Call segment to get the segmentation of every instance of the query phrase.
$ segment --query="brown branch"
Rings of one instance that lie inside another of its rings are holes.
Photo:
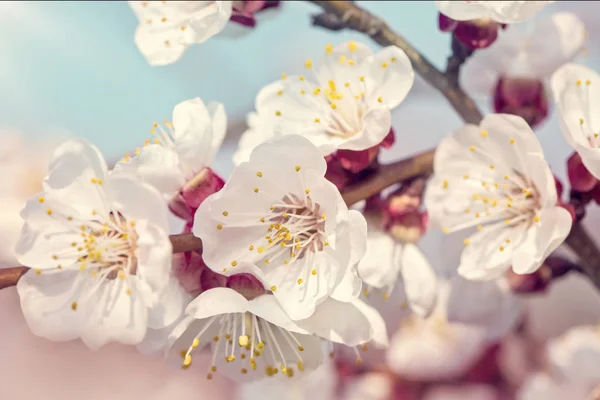
[[[343,190],[342,195],[347,205],[349,206],[368,198],[380,192],[384,189],[396,183],[401,182],[420,175],[430,175],[433,171],[433,160],[435,149],[389,164],[380,166],[378,170],[371,176],[355,185]]]
[[[575,222],[572,227],[571,231],[565,242],[574,252],[577,256],[579,260],[579,266],[581,270],[599,290],[600,288],[600,252],[594,240],[590,237],[588,233],[580,222]]]
[[[197,250],[195,251],[202,250],[202,242],[200,238],[196,237],[192,234],[176,234],[174,235],[170,235],[170,239],[173,249],[173,253],[178,253]],[[0,290],[8,287],[15,286],[19,280],[29,269],[28,267],[16,267],[12,268],[0,269]]]

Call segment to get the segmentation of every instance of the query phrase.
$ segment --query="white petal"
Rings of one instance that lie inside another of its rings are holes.
[[[103,283],[95,294],[88,300],[91,304],[80,312],[89,312],[88,321],[81,334],[81,340],[91,349],[98,349],[108,343],[113,341],[131,345],[140,343],[146,335],[148,311],[145,301],[144,283],[133,277],[125,281],[117,279]],[[131,290],[131,294],[128,294],[127,290]]]
[[[78,280],[82,276],[77,272],[43,272],[39,276],[31,269],[18,281],[17,288],[21,302],[22,311],[31,331],[36,335],[54,341],[66,341],[75,339],[79,337],[89,317],[89,308],[82,309],[78,307],[78,311],[72,311],[72,304],[81,297],[83,285],[78,285]],[[88,306],[84,302],[81,306]]]
[[[360,262],[358,266],[358,273],[360,277],[367,285],[377,288],[384,288],[390,293],[396,283],[401,263],[401,253],[402,245],[385,232],[377,229],[373,229],[368,232],[366,254]]]
[[[231,15],[231,1],[208,1],[204,2],[176,2],[161,4],[153,2],[129,2],[137,16],[140,23],[135,34],[135,43],[151,65],[164,65],[172,63],[180,58],[189,45],[195,43],[201,43],[221,31],[227,23]]]
[[[365,75],[369,77],[367,87],[366,94],[370,101],[374,103],[380,101],[377,99],[381,96],[382,103],[391,110],[397,106],[405,99],[413,85],[414,79],[414,72],[410,60],[404,51],[396,46],[389,46],[379,52],[365,61],[361,66],[361,70]]]
[[[531,33],[530,38],[527,42],[527,57],[531,66],[531,70],[539,77],[548,77],[556,70],[563,65],[571,61],[581,50],[583,46],[585,37],[585,27],[580,19],[574,14],[567,12],[558,12],[553,14],[548,18],[540,19]]]
[[[242,313],[248,311],[248,301],[240,294],[229,288],[213,288],[202,293],[189,304],[186,310],[186,314],[199,320],[221,314]]]
[[[73,139],[65,142],[55,149],[49,164],[49,173],[44,183],[47,188],[60,189],[69,185],[80,176],[84,174],[100,179],[105,179],[108,172],[107,166],[102,155],[96,147],[87,141],[80,139]]]
[[[488,7],[480,2],[454,1],[438,1],[435,2],[439,12],[455,20],[462,21],[488,17],[489,13]]]
[[[424,317],[428,316],[435,306],[437,298],[437,277],[431,265],[421,250],[415,244],[407,243],[402,247],[401,271],[404,284],[404,288],[408,302],[412,310],[418,315]]]
[[[148,327],[155,330],[164,328],[174,323],[182,314],[185,308],[191,299],[190,298],[175,278],[171,277],[167,286],[160,296],[156,306],[149,310],[148,323]]]
[[[180,161],[175,152],[171,150],[156,144],[152,144],[142,148],[139,155],[126,161],[119,161],[115,166],[110,176],[116,176],[121,174],[133,176],[154,187],[161,193],[167,196],[171,195],[179,189],[184,183],[184,174],[179,165]]]
[[[296,322],[299,326],[324,338],[331,341],[344,344],[348,346],[354,346],[373,341],[379,346],[384,347],[388,344],[385,323],[382,318],[376,310],[360,300],[356,300],[351,303],[344,303],[332,299],[328,299],[319,305],[315,312],[310,318]]]
[[[522,315],[522,308],[519,300],[502,281],[479,282],[466,280],[456,276],[452,281],[452,287],[446,310],[449,321],[483,327],[486,331],[489,341],[496,341],[512,330],[519,321]]]
[[[330,80],[334,80],[345,81],[343,74],[351,73],[346,61],[351,60],[358,66],[361,65],[364,61],[373,55],[372,50],[367,46],[359,42],[353,41],[349,41],[326,50],[326,54],[320,62],[316,70],[316,73],[320,81],[326,83]]]
[[[367,224],[365,219],[360,212],[353,210],[348,211],[349,219],[348,231],[350,238],[350,260],[348,266],[341,265],[341,269],[345,268],[345,272],[342,279],[335,288],[332,297],[338,301],[347,302],[352,301],[357,298],[360,294],[362,286],[362,282],[358,275],[356,267],[365,254],[366,250],[366,246]],[[346,253],[342,248],[340,251]]]
[[[561,126],[566,140],[582,157],[583,162],[591,173],[596,177],[600,177],[600,151],[597,147],[590,144],[590,139],[594,140],[594,133],[600,132],[600,119],[594,111],[600,107],[600,92],[597,88],[596,82],[600,82],[600,76],[592,70],[582,65],[568,64],[558,70],[553,76],[551,82],[554,97],[558,104],[561,116]],[[586,85],[589,80],[590,86]]]
[[[273,295],[263,295],[249,301],[248,307],[248,311],[256,316],[265,320],[272,324],[292,332],[304,334],[311,334],[312,332],[307,331],[301,327],[286,314],[284,310]]]
[[[135,254],[138,263],[137,267],[138,271],[137,273],[143,281],[147,283],[154,292],[161,293],[167,285],[169,281],[169,275],[171,270],[172,254],[172,246],[167,231],[161,229],[156,225],[147,221],[143,220],[136,223],[136,231],[138,236],[137,247]]]
[[[516,273],[521,274],[531,273],[537,270],[543,262],[547,256],[551,254],[566,238],[571,230],[572,218],[569,212],[562,207],[546,208],[540,212],[540,222],[528,229],[526,240],[522,244],[517,251],[513,252],[513,269]]]
[[[104,185],[107,199],[110,204],[113,211],[119,211],[130,221],[148,221],[167,232],[169,228],[168,221],[168,212],[166,204],[163,198],[158,191],[149,185],[143,183],[130,176],[110,176]]]
[[[340,149],[344,149],[358,151],[367,149],[371,147],[379,145],[388,134],[391,128],[391,112],[387,107],[371,108],[366,114],[362,116],[362,129],[344,142],[341,142],[336,146]]]
[[[199,97],[179,103],[173,110],[173,118],[175,149],[181,163],[181,167],[188,178],[203,168],[209,166],[220,147],[226,131],[226,117],[223,105],[219,103],[211,103],[208,109]]]

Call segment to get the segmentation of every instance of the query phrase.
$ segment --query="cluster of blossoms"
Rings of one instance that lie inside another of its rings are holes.
[[[547,1],[438,1],[440,27],[469,49],[469,58],[461,70],[460,83],[470,92],[493,98],[494,111],[476,124],[466,124],[441,141],[435,152],[432,176],[417,176],[355,205],[345,202],[343,191],[379,171],[378,152],[395,144],[391,112],[407,98],[415,77],[409,56],[395,45],[376,52],[356,40],[325,47],[322,61],[305,60],[303,68],[263,87],[232,159],[236,167],[226,180],[211,168],[228,129],[224,105],[195,98],[175,105],[171,121],[153,122],[147,142],[109,168],[98,148],[83,140],[69,140],[55,149],[39,192],[27,200],[21,214],[24,222],[15,252],[18,262],[30,268],[17,283],[23,313],[34,334],[55,341],[79,339],[94,350],[112,341],[135,346],[144,354],[163,353],[171,364],[185,370],[199,369],[210,380],[217,371],[239,382],[283,375],[303,384],[302,399],[324,390],[331,399],[336,385],[342,388],[341,399],[451,399],[478,392],[481,399],[514,398],[513,378],[499,367],[505,338],[527,320],[517,293],[541,288],[540,271],[561,270],[552,254],[566,239],[578,217],[573,206],[561,201],[562,187],[551,171],[532,128],[544,120],[555,102],[565,137],[575,151],[568,163],[572,191],[600,201],[600,119],[593,113],[600,100],[600,76],[588,68],[570,62],[582,51],[586,30],[576,15],[562,12],[536,22],[529,31],[513,25],[531,18],[546,5]],[[134,40],[151,65],[166,65],[178,60],[191,44],[201,43],[225,29],[230,21],[254,27],[256,12],[278,6],[278,1],[135,2],[129,2],[139,21]],[[547,347],[552,371],[531,375],[517,396],[524,399],[576,396],[583,399],[599,387],[600,337],[596,328],[579,328]],[[450,275],[435,269],[417,244],[431,224],[447,234],[465,231],[460,260]],[[247,386],[252,399],[257,390],[280,398],[290,386],[262,388],[260,382]],[[393,304],[394,323],[377,303],[379,295]],[[323,357],[324,347],[332,351],[348,346],[334,363]],[[210,354],[210,365],[193,362],[204,349]],[[174,219],[183,223],[183,232],[170,236]],[[486,384],[494,380],[503,382],[501,390]],[[371,345],[384,351],[363,353]],[[385,366],[386,373],[363,364]]]

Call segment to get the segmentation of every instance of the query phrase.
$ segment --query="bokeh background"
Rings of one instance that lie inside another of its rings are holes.
[[[359,34],[348,32],[336,33],[310,27],[310,15],[319,11],[317,7],[302,1],[284,1],[281,8],[260,13],[258,27],[254,30],[232,27],[203,44],[191,47],[179,62],[166,67],[151,67],[134,46],[133,37],[137,22],[126,2],[1,2],[0,6],[0,149],[7,144],[5,139],[17,133],[31,144],[50,143],[68,137],[83,137],[95,143],[109,159],[117,159],[141,144],[148,137],[152,122],[170,119],[173,106],[183,100],[198,96],[207,101],[218,101],[225,104],[229,123],[227,138],[216,163],[216,170],[228,177],[232,167],[231,158],[239,136],[245,128],[245,115],[254,108],[254,98],[261,87],[279,77],[282,72],[301,71],[305,58],[318,59],[326,43],[335,43],[351,39],[373,44]],[[222,379],[208,383],[203,377],[168,370],[160,360],[141,357],[134,349],[111,345],[96,353],[88,351],[79,343],[51,343],[32,336],[22,318],[14,288],[0,291],[0,399],[161,399],[182,398],[233,399],[235,389]],[[393,112],[393,125],[397,135],[396,146],[382,155],[383,160],[393,160],[431,147],[462,122],[441,95],[418,78],[407,100]],[[552,286],[549,293],[529,298],[532,333],[541,338],[555,336],[573,324],[597,321],[600,317],[600,297],[585,280],[577,276],[570,276]],[[437,12],[433,1],[363,1],[358,3],[381,17],[441,69],[449,52],[449,36],[437,31]],[[564,10],[574,11],[584,21],[589,33],[586,54],[578,60],[600,71],[600,40],[600,2],[563,1],[548,6],[543,13]],[[566,178],[565,160],[571,151],[562,136],[555,114],[536,131],[557,177]],[[458,240],[431,233],[421,242],[433,265],[444,275],[455,269],[461,247]],[[585,224],[600,242],[600,211],[592,205]],[[36,156],[25,147],[18,156],[26,161]],[[482,108],[488,109],[488,99],[481,99]],[[36,176],[33,169],[26,174]]]

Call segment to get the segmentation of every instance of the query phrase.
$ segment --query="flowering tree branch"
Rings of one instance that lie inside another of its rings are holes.
[[[382,20],[350,1],[329,1],[307,0],[325,11],[313,18],[313,24],[332,30],[349,29],[364,33],[377,43],[383,46],[395,45],[404,50],[411,61],[414,70],[427,82],[442,93],[466,123],[478,124],[482,119],[482,115],[473,101],[458,85],[458,76],[460,68],[472,52],[453,37],[452,53],[448,60],[445,72],[440,71],[401,36],[395,32]],[[427,175],[433,172],[433,159],[435,148],[418,155],[389,164],[381,166],[374,174],[345,191],[343,197],[349,205],[369,197],[392,185],[420,175]],[[600,250],[581,224],[576,221],[565,243],[578,254],[582,270],[599,290],[600,288]]]

